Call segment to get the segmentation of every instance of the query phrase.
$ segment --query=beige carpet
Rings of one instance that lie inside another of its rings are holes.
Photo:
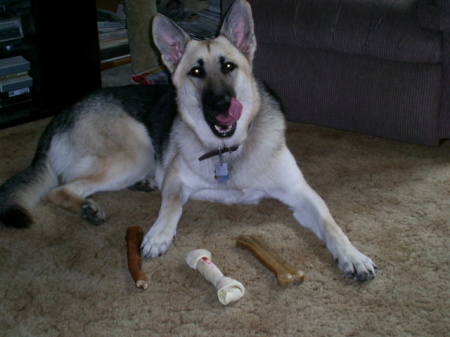
[[[256,206],[230,206],[188,201],[174,243],[165,256],[144,262],[144,269],[151,280],[150,288],[144,291],[136,289],[127,269],[125,235],[127,226],[142,225],[146,231],[156,218],[159,207],[159,192],[147,193],[127,191],[100,194],[93,197],[103,206],[109,217],[104,226],[95,227],[45,201],[36,209],[34,226],[26,231],[0,227],[0,336],[287,336],[448,336],[450,328],[450,243],[450,141],[437,148],[428,148],[339,131],[297,124],[289,124],[288,141],[309,182],[326,200],[336,219],[356,246],[376,261],[380,273],[373,282],[362,284],[344,279],[323,245],[312,233],[296,224],[289,210],[278,202],[268,200]],[[27,166],[32,156],[37,138],[49,120],[45,120],[0,131],[0,182]],[[284,289],[278,286],[274,276],[249,253],[235,246],[235,238],[241,234],[258,234],[288,261],[305,271],[307,279],[303,284]],[[224,273],[241,281],[247,289],[246,297],[225,307],[218,301],[215,289],[183,262],[187,252],[200,247],[210,250],[216,263]]]

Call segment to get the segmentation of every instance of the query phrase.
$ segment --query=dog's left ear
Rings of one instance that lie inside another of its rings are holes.
[[[224,19],[220,32],[220,34],[228,38],[247,58],[251,64],[256,48],[256,40],[254,32],[254,26],[250,4],[245,0],[236,0],[228,11]]]
[[[161,14],[157,14],[153,20],[152,31],[155,44],[161,53],[162,55],[162,60],[172,74],[185,52],[186,45],[190,39],[188,35],[177,25],[171,20]]]

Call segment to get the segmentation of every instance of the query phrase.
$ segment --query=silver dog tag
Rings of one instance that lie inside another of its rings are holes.
[[[220,162],[216,164],[215,168],[215,172],[216,176],[227,176],[228,174],[228,164],[226,163]]]
[[[215,177],[219,183],[224,183],[228,181],[230,179],[228,169],[228,164],[223,162],[220,162],[215,165]]]

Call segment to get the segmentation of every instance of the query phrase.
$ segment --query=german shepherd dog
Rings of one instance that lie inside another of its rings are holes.
[[[171,75],[173,85],[149,86],[129,86],[99,90],[53,119],[40,139],[36,153],[29,167],[4,183],[0,189],[0,220],[7,226],[25,227],[32,223],[31,210],[45,194],[55,204],[78,214],[95,226],[105,221],[105,214],[97,203],[87,197],[97,192],[123,189],[132,186],[143,189],[159,188],[161,192],[161,207],[156,221],[145,236],[141,247],[143,256],[153,258],[166,253],[176,232],[183,205],[189,198],[226,203],[256,203],[263,198],[276,198],[291,208],[298,222],[310,229],[324,242],[346,277],[362,281],[373,279],[376,274],[376,267],[372,260],[358,251],[336,223],[324,202],[306,182],[285,142],[285,121],[279,105],[252,75],[252,63],[256,46],[251,8],[246,0],[237,0],[228,11],[217,38],[201,41],[192,39],[176,24],[162,15],[157,15],[153,22],[153,38]]]

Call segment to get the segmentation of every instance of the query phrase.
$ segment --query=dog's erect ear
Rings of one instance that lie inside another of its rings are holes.
[[[245,0],[237,0],[229,9],[224,19],[220,32],[220,34],[228,38],[247,58],[251,64],[256,48],[256,40],[254,32],[254,26],[250,4]]]
[[[171,20],[161,14],[157,14],[153,20],[152,31],[155,44],[161,53],[163,62],[172,73],[184,54],[186,45],[190,38],[182,29]]]

